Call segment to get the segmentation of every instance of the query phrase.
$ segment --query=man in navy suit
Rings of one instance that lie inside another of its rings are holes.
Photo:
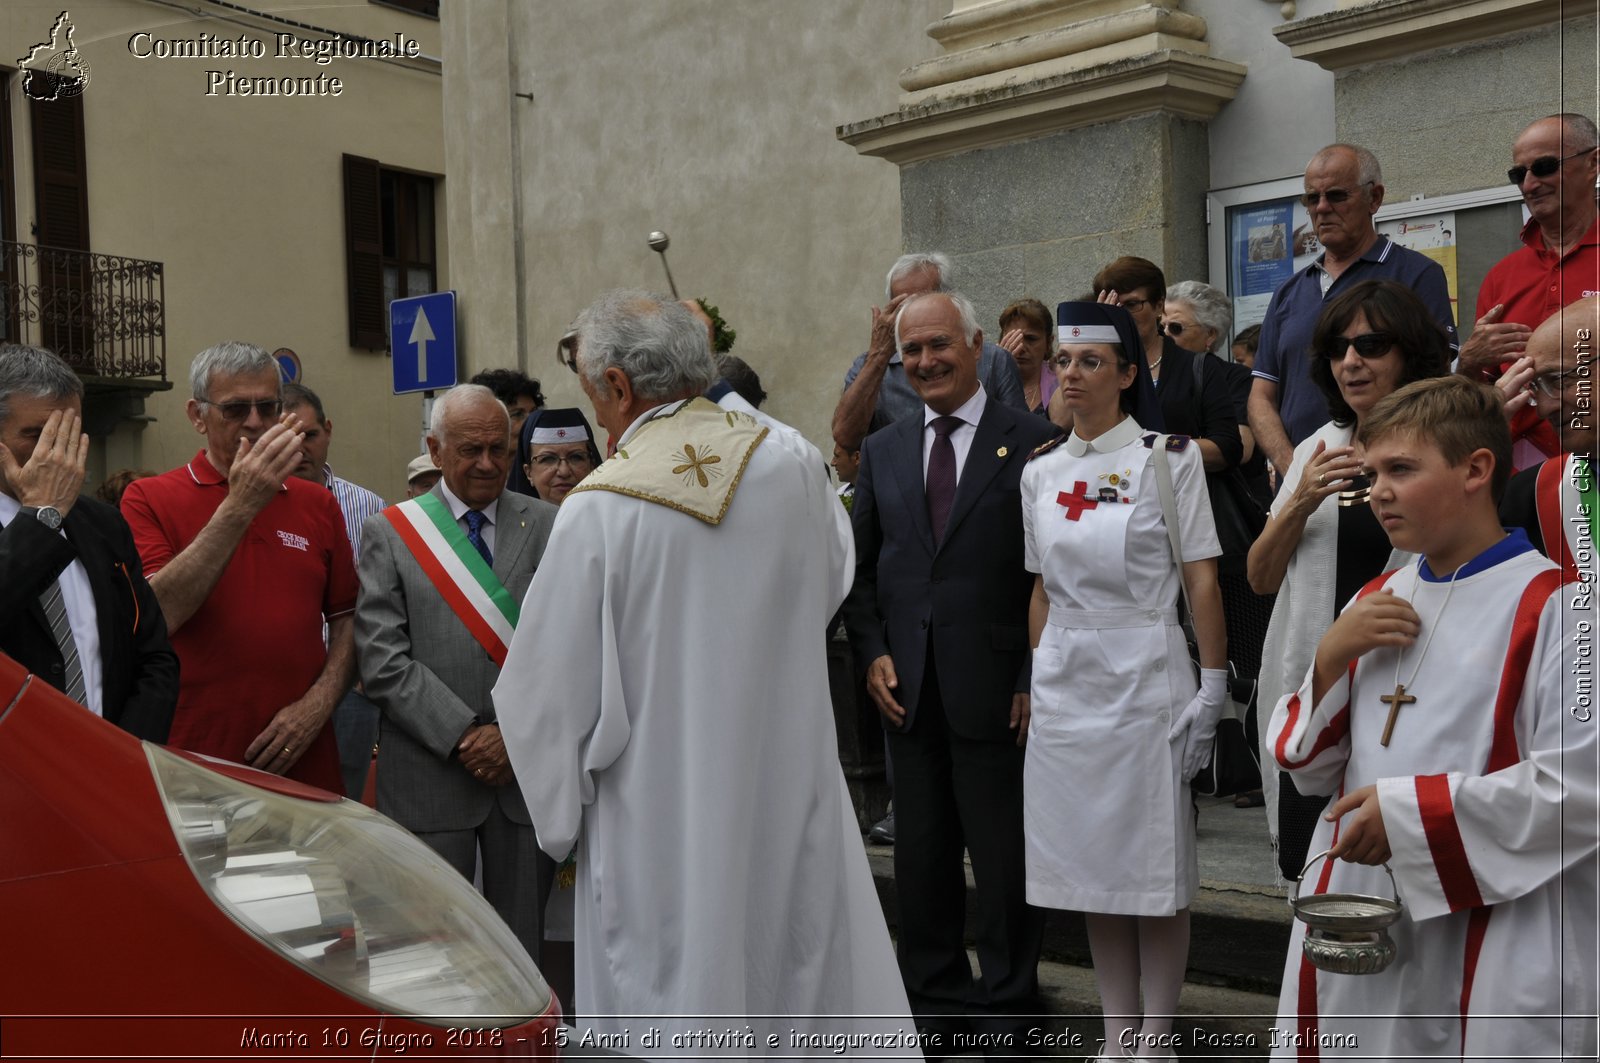
[[[1033,580],[1025,571],[1019,483],[1028,453],[1057,432],[1048,421],[994,401],[979,384],[978,361],[983,341],[971,303],[955,292],[910,297],[900,309],[895,336],[908,380],[925,405],[921,416],[909,416],[868,437],[863,446],[852,515],[857,545],[857,573],[844,613],[857,654],[867,663],[867,687],[889,733],[898,823],[895,852],[899,960],[913,1012],[928,1033],[946,1035],[971,1027],[982,1033],[1019,1032],[1021,1023],[999,1017],[1035,1010],[1042,913],[1025,902],[1022,783],[1030,678],[1027,615]],[[982,975],[975,981],[962,943],[966,892],[962,851],[969,852],[977,888],[977,947]]]
[[[92,711],[140,738],[166,742],[178,692],[178,661],[170,645],[162,611],[145,579],[127,524],[115,508],[78,494],[85,476],[88,438],[81,430],[82,381],[59,357],[41,348],[0,344],[0,584],[0,650]]]

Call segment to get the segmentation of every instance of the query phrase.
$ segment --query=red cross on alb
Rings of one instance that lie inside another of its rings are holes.
[[[1088,489],[1087,483],[1083,481],[1077,481],[1073,487],[1073,495],[1063,491],[1058,494],[1057,502],[1067,509],[1066,519],[1076,521],[1080,519],[1081,514],[1084,510],[1096,508],[1099,503],[1086,497]]]

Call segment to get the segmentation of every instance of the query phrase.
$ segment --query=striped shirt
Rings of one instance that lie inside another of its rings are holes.
[[[362,526],[366,518],[381,511],[386,505],[383,499],[369,490],[334,475],[329,465],[324,465],[323,469],[328,487],[332,492],[343,515],[347,536],[355,559],[360,558]]]

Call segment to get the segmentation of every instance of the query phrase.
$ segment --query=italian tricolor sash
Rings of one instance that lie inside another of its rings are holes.
[[[519,607],[453,518],[447,505],[436,495],[426,494],[386,508],[382,511],[440,595],[498,666],[503,666],[510,640],[519,617]]]

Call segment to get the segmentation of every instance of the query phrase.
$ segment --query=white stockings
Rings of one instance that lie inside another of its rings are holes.
[[[1174,1057],[1170,1035],[1185,972],[1190,934],[1190,916],[1187,908],[1170,917],[1085,914],[1093,965],[1101,999],[1106,1043],[1104,1055],[1115,1059],[1124,1046],[1133,1046],[1135,1057],[1165,1059]],[[1141,989],[1144,1005],[1140,1008]]]

